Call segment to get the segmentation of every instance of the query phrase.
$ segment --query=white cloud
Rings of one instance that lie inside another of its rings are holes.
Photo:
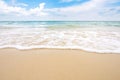
[[[114,11],[105,11],[111,8],[108,6],[110,3],[116,2],[119,0],[112,1],[114,0],[91,0],[89,1],[88,1],[84,3],[79,5],[71,6],[60,8],[47,9],[49,10],[47,11],[52,13],[51,16],[54,12],[56,15],[56,17],[54,14],[53,18],[58,17],[56,18],[61,17],[60,20],[62,17],[65,21],[65,19],[72,20],[118,20],[120,16],[119,14],[120,14],[120,13],[116,13],[115,14],[116,10]],[[114,7],[114,8],[118,10],[117,7]],[[107,15],[107,16],[105,15],[106,13]],[[112,18],[111,16],[112,14]]]
[[[27,4],[23,3],[18,3],[17,0],[11,0],[11,3],[9,3],[13,6],[22,6],[24,7],[29,6]]]
[[[26,7],[11,6],[7,5],[3,0],[0,0],[0,14],[4,14],[8,15],[13,14],[14,16],[12,17],[16,17],[17,20],[18,18],[18,16],[20,20],[21,19],[26,18],[28,20],[33,19],[40,20],[38,19],[45,20],[120,20],[119,17],[120,19],[120,12],[118,14],[118,11],[120,11],[120,8],[119,6],[116,7],[112,6],[108,6],[109,4],[114,3],[120,1],[118,0],[91,0],[83,3],[79,5],[70,6],[66,7],[56,8],[45,8],[46,3],[40,3],[38,7],[29,9],[24,8]],[[19,17],[20,16],[25,16],[23,17]],[[71,0],[67,0],[69,1]],[[112,14],[112,18],[111,16]]]
[[[8,6],[5,2],[1,1],[0,2],[0,10],[1,14],[5,14],[14,13],[19,13],[20,14],[25,12],[26,10],[25,9],[20,7],[16,7]]]
[[[40,6],[32,9],[27,10],[26,8],[14,6],[10,6],[6,4],[3,0],[0,0],[0,14],[13,14],[20,15],[29,16],[27,15],[31,16],[29,15],[43,16],[48,14],[43,11],[44,9],[45,3],[41,3],[38,5]],[[13,0],[13,1],[14,1],[15,0]]]
[[[45,4],[46,3],[42,3],[38,5],[40,6],[29,10],[29,12],[28,10],[29,14],[33,14],[38,16],[43,15],[47,15],[47,13],[43,12]]]
[[[91,0],[89,1],[84,3],[80,5],[67,7],[65,8],[61,8],[61,11],[70,11],[75,12],[86,11],[94,9],[99,7],[103,5],[103,3],[107,0]]]

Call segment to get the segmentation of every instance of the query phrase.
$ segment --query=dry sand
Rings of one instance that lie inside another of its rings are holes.
[[[48,49],[38,49],[22,51],[14,49],[0,49],[0,80],[120,80],[120,54],[104,54],[90,53],[79,50],[66,50]]]

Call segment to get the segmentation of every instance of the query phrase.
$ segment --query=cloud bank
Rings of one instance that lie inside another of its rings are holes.
[[[27,4],[21,3],[17,5],[21,5],[22,6],[12,5],[8,5],[5,1],[1,0],[0,1],[0,16],[1,20],[104,20],[119,21],[120,19],[120,7],[119,5],[115,5],[119,2],[120,2],[119,0],[90,0],[85,2],[81,4],[70,6],[57,8],[53,7],[55,8],[46,8],[44,7],[48,5],[45,2],[41,3],[39,3],[38,7],[28,9],[24,6],[28,6]],[[62,0],[62,2],[70,2],[73,0]],[[13,4],[15,4],[15,0],[12,0]]]

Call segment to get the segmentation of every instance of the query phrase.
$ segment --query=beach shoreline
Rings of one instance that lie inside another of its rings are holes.
[[[105,54],[88,52],[80,50],[75,50],[69,49],[63,50],[65,49],[40,49],[24,50],[20,50],[8,48],[6,49],[0,49],[0,76],[0,80],[120,80],[120,75],[119,77],[120,71],[120,55],[118,54]]]

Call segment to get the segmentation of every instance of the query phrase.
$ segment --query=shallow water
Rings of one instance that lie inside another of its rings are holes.
[[[24,49],[43,48],[51,48],[74,49],[80,49],[92,52],[107,53],[120,53],[120,22],[100,22],[96,21],[92,22],[86,21],[78,22],[80,21],[1,21],[0,24],[0,48],[11,48]]]

